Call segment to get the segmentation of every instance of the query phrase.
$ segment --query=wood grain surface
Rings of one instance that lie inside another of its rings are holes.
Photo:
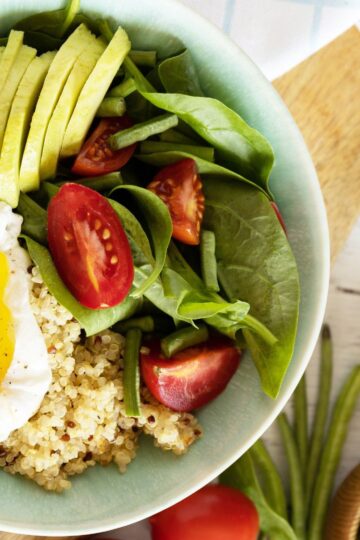
[[[360,43],[360,31],[353,27],[331,43],[275,81],[274,85],[284,100],[303,134],[313,158],[319,177],[327,208],[329,222],[333,260],[344,244],[360,212]],[[39,537],[26,536],[0,532],[0,540],[34,540]]]
[[[331,239],[332,261],[337,256],[360,213],[360,33],[356,26],[352,28],[274,82],[275,87],[283,98],[300,129],[311,153],[320,181],[327,209]]]

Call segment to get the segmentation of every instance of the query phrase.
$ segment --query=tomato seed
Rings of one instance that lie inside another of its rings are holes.
[[[101,228],[101,224],[102,225],[100,220],[98,219],[96,219],[94,225],[95,230],[99,230]]]
[[[104,229],[102,236],[103,239],[106,240],[110,238],[111,236],[110,230],[106,228],[107,229]]]
[[[65,232],[64,235],[65,242],[66,240],[67,242],[73,240],[73,235],[67,232]]]
[[[107,244],[106,242],[105,249],[107,251],[112,251],[113,247],[113,246],[109,241]]]
[[[114,265],[117,264],[118,260],[118,257],[115,255],[113,255],[110,260],[110,263]]]

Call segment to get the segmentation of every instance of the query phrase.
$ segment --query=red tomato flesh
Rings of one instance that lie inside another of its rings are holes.
[[[191,159],[185,159],[161,169],[157,174],[147,188],[152,191],[160,197],[168,207],[172,219],[173,227],[173,237],[186,244],[193,245],[198,245],[200,241],[200,229],[204,212],[204,198],[200,176],[198,175],[195,161]]]
[[[286,226],[279,209],[277,205],[274,201],[270,201],[272,202],[270,203],[273,208],[281,226],[283,226],[282,227],[284,231],[286,235],[287,233]]]
[[[67,183],[61,187],[58,193],[52,198],[48,207],[48,243],[56,267],[60,276],[68,288],[80,303],[88,308],[97,309],[111,307],[120,303],[127,295],[133,282],[134,272],[131,250],[125,232],[117,215],[105,197],[90,188],[74,183]]]
[[[171,359],[166,359],[161,355],[160,344],[156,342],[150,343],[148,354],[141,353],[141,373],[144,381],[150,392],[159,402],[176,411],[190,411],[204,405],[219,395],[225,388],[238,367],[241,354],[232,341],[224,337],[212,337],[206,343],[186,349],[176,354]]]
[[[117,150],[112,150],[107,142],[110,135],[127,128],[131,127],[133,123],[127,115],[120,117],[102,119],[91,135],[86,141],[80,151],[71,169],[72,173],[82,176],[96,176],[116,171],[123,167],[131,159],[136,147],[136,143],[123,149]]]
[[[239,491],[223,485],[208,485],[186,499],[150,518],[152,534],[152,540],[256,540],[259,532],[259,519],[257,511],[252,501]]]

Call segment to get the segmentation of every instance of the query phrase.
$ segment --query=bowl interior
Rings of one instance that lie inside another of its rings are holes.
[[[249,59],[231,42],[210,24],[173,0],[122,0],[116,3],[111,0],[82,0],[82,10],[111,17],[126,28],[135,48],[155,48],[164,53],[178,50],[182,41],[192,52],[205,94],[220,99],[240,113],[245,119],[268,137],[276,152],[276,165],[272,174],[271,186],[287,224],[290,241],[298,263],[301,282],[301,309],[295,353],[280,394],[275,402],[261,392],[257,375],[251,360],[247,357],[226,391],[216,400],[198,414],[205,431],[203,439],[192,447],[187,455],[180,458],[155,448],[148,437],[143,438],[138,456],[125,475],[120,475],[114,467],[92,469],[74,480],[72,489],[60,495],[47,493],[29,481],[0,472],[0,530],[45,535],[75,535],[107,530],[134,522],[163,508],[186,496],[208,482],[246,450],[272,422],[290,396],[305,368],[313,350],[323,316],[328,284],[329,260],[328,232],[323,202],[313,165],[297,127],[276,93]],[[63,0],[2,0],[0,10],[2,32],[23,15],[46,9],[56,9]]]

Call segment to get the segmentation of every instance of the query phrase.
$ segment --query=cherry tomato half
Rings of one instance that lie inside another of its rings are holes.
[[[186,244],[193,245],[199,244],[200,240],[200,229],[204,211],[204,196],[202,190],[202,183],[199,175],[198,175],[195,161],[191,159],[184,159],[160,170],[149,185],[148,188],[160,197],[168,207],[172,219],[173,227],[173,237]]]
[[[224,337],[215,337],[209,339],[206,343],[186,349],[176,354],[171,359],[163,359],[158,341],[150,343],[148,354],[141,353],[141,373],[144,381],[149,390],[157,400],[173,410],[180,411],[190,411],[204,405],[215,398],[223,391],[234,374],[239,364],[241,353],[234,345],[232,341]]]
[[[134,275],[134,270],[131,251],[128,241],[120,221],[117,215],[105,197],[91,189],[75,183],[68,183],[63,185],[57,194],[52,198],[48,207],[48,240],[51,253],[56,267],[61,277],[71,292],[82,305],[94,309],[110,307],[120,303],[127,295],[131,287]]]
[[[131,127],[133,124],[129,116],[125,115],[121,117],[111,118],[105,118],[101,120],[96,128],[84,144],[75,160],[71,171],[75,174],[83,176],[95,176],[109,173],[120,169],[131,159],[136,147],[136,143],[123,149],[117,150],[112,150],[106,142],[109,136],[121,130]]]
[[[150,521],[152,532],[152,540],[256,540],[259,530],[259,519],[257,511],[252,501],[239,491],[223,485],[208,485],[189,497],[169,508],[151,517]]]
[[[277,205],[274,201],[270,201],[272,202],[270,203],[273,208],[281,226],[286,234],[287,234],[286,226],[279,209]]]

